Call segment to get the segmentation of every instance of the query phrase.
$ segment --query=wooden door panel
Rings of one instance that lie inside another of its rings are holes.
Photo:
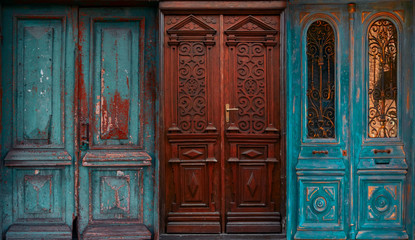
[[[165,104],[165,122],[167,142],[165,167],[167,228],[167,232],[192,232],[215,233],[220,232],[220,215],[219,182],[220,166],[217,159],[220,159],[219,133],[218,129],[220,116],[213,111],[219,108],[218,96],[219,92],[219,63],[218,59],[219,51],[217,32],[219,20],[218,16],[171,15],[166,17],[165,48],[165,67],[166,79]]]
[[[91,28],[93,32],[91,39],[93,53],[91,66],[93,79],[92,84],[91,118],[93,122],[91,128],[92,149],[112,148],[126,148],[126,146],[138,148],[142,147],[142,135],[140,117],[142,101],[140,90],[143,76],[141,77],[143,64],[139,64],[143,56],[143,20],[139,19],[131,19],[127,22],[95,19],[93,22]]]
[[[65,131],[64,117],[65,109],[65,91],[72,91],[65,84],[65,75],[64,68],[65,64],[66,28],[66,16],[46,16],[42,17],[34,15],[26,17],[15,17],[14,22],[15,32],[12,45],[16,49],[13,55],[17,61],[13,64],[13,71],[17,74],[13,75],[13,85],[15,90],[12,97],[15,108],[13,119],[15,130],[12,135],[13,139],[13,148],[5,158],[6,165],[32,164],[71,165],[71,157],[65,149],[64,141]],[[49,161],[42,163],[41,159],[48,159]],[[39,148],[45,148],[47,151],[40,151]]]
[[[279,157],[279,114],[279,70],[274,66],[279,66],[278,34],[279,26],[279,18],[275,16],[224,16],[225,41],[226,67],[226,77],[224,84],[229,91],[225,98],[225,102],[238,110],[230,113],[229,120],[226,124],[227,155],[226,168],[226,184],[227,188],[226,197],[227,206],[226,213],[226,232],[281,232],[280,204],[279,199],[283,194],[279,186],[280,170]],[[257,222],[261,222],[261,228],[258,227]]]
[[[150,230],[154,223],[153,181],[149,179],[153,174],[152,160],[154,156],[154,86],[155,82],[154,69],[155,34],[154,30],[155,16],[153,9],[139,8],[80,8],[80,60],[79,65],[80,77],[79,81],[80,87],[80,142],[82,165],[79,169],[80,194],[79,199],[79,231],[84,239],[90,239],[98,234],[103,238],[111,238],[117,234],[115,227],[126,225],[133,226],[130,234],[145,239],[151,239]],[[106,227],[106,231],[102,231],[102,227]]]
[[[4,182],[1,192],[8,192],[2,200],[4,204],[3,236],[11,239],[28,238],[28,229],[37,228],[36,233],[37,238],[52,238],[71,239],[71,231],[74,213],[74,169],[72,163],[74,156],[74,116],[73,107],[75,78],[73,72],[74,66],[75,38],[73,26],[76,26],[77,16],[71,7],[59,6],[47,8],[9,6],[3,9],[2,28],[4,32],[2,59],[2,101],[2,105],[1,154],[5,167],[1,169]],[[48,229],[47,225],[56,225],[54,229]]]

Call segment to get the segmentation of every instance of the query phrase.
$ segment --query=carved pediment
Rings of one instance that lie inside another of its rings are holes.
[[[275,45],[276,43],[275,41],[278,31],[274,28],[270,26],[258,19],[252,16],[249,16],[241,21],[235,24],[226,30],[225,33],[228,37],[227,38],[227,44],[232,45],[239,41],[249,41],[269,43],[269,45]]]
[[[275,35],[278,31],[272,27],[268,25],[256,18],[252,16],[249,16],[237,23],[224,32],[229,35],[232,34],[261,34],[270,34]]]
[[[214,42],[214,35],[216,34],[216,30],[194,16],[190,15],[178,23],[174,26],[167,30],[167,32],[170,36],[169,45],[175,45],[184,40],[197,41],[202,41],[206,44],[211,43],[213,46]]]

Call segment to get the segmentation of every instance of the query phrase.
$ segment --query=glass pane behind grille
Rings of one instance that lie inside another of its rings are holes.
[[[368,100],[369,104],[368,115],[368,136],[371,138],[392,138],[397,137],[398,120],[397,115],[397,30],[393,23],[389,20],[381,19],[373,23],[370,27],[368,32],[369,62],[369,83]]]
[[[335,57],[335,41],[333,28],[326,21],[317,21],[312,23],[307,32],[307,80],[307,138],[335,138]]]

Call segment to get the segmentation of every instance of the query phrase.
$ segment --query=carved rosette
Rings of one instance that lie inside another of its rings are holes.
[[[322,187],[306,187],[306,220],[323,222],[324,221],[330,221],[335,219],[336,211],[336,198],[335,193],[336,191],[334,187],[330,186],[326,186]]]
[[[319,229],[323,228],[326,230],[340,229],[343,221],[343,215],[342,211],[343,205],[341,201],[342,197],[342,186],[343,178],[341,177],[325,176],[325,181],[321,180],[323,175],[317,176],[308,176],[307,175],[299,177],[300,189],[299,201],[300,211],[299,219],[300,223],[298,229],[304,230]]]
[[[398,191],[398,187],[393,185],[387,185],[382,187],[380,186],[368,186],[368,220],[372,221],[376,221],[380,220],[385,221],[392,221],[397,220],[399,215],[398,196],[397,197]]]

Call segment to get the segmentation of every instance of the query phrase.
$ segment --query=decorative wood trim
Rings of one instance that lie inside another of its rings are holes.
[[[393,12],[400,17],[403,22],[405,22],[404,11],[405,10],[397,10],[393,11]]]
[[[62,149],[14,149],[9,151],[4,160],[5,166],[12,167],[23,166],[27,167],[40,166],[63,166],[72,164],[72,158],[66,150]]]
[[[145,151],[121,151],[113,150],[109,152],[107,151],[88,151],[82,160],[82,166],[90,167],[91,166],[102,166],[106,167],[121,166],[131,167],[144,166],[151,166],[152,157]]]
[[[194,16],[191,15],[186,18],[171,28],[166,31],[170,36],[168,43],[170,45],[179,45],[181,41],[202,41],[206,45],[211,46],[215,44],[214,37],[216,30],[212,28],[208,25]],[[194,29],[186,28],[186,24],[187,25],[191,23],[193,27],[194,25]]]
[[[302,23],[307,16],[311,14],[308,12],[302,12],[298,15],[300,15],[300,23]]]
[[[159,8],[163,11],[169,11],[180,10],[184,11],[205,10],[228,10],[232,11],[249,10],[271,10],[276,11],[285,9],[287,7],[287,3],[284,1],[249,1],[251,2],[243,1],[163,1],[159,3]]]
[[[361,18],[362,22],[363,23],[367,17],[367,16],[371,14],[371,12],[369,11],[363,11],[362,14]]]
[[[227,36],[226,41],[227,46],[233,46],[237,45],[240,41],[261,42],[268,46],[273,46],[277,44],[276,37],[278,31],[252,16],[249,16],[237,23],[224,32]],[[253,26],[250,28],[245,26]]]

